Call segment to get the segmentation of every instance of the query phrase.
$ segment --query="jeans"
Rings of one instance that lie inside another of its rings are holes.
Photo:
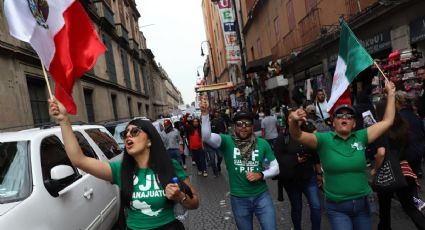
[[[310,218],[312,229],[316,230],[320,229],[321,221],[321,212],[319,191],[316,180],[316,176],[313,174],[308,182],[303,183],[291,182],[285,182],[283,185],[288,195],[290,201],[291,207],[291,217],[293,225],[295,230],[301,230],[302,210],[303,203],[302,200],[302,194],[304,194],[308,201],[310,209]]]
[[[205,149],[207,154],[209,164],[212,168],[214,175],[216,175],[216,177],[221,170],[221,163],[223,159],[221,151],[218,149],[213,148],[209,146],[205,145]]]
[[[167,152],[171,158],[172,159],[173,159],[177,161],[180,163],[182,163],[180,151],[179,149],[168,149]]]
[[[379,206],[380,213],[379,211],[380,220],[378,226],[378,230],[391,230],[391,202],[393,194],[397,194],[397,198],[398,197],[404,211],[411,219],[418,229],[425,229],[425,218],[423,214],[416,207],[413,202],[413,191],[412,187],[416,187],[416,184],[413,178],[409,177],[405,177],[408,183],[408,186],[402,188],[395,191],[385,192],[378,192]]]
[[[196,164],[197,168],[199,172],[203,172],[207,170],[206,163],[206,158],[205,153],[203,149],[198,149],[200,150],[191,150],[192,154],[192,156]]]
[[[328,200],[326,200],[325,204],[330,225],[332,230],[371,230],[371,220],[369,208],[368,203],[367,196],[353,200],[349,200],[340,202],[335,202]]]
[[[270,193],[267,191],[252,197],[242,197],[230,196],[231,205],[235,220],[238,230],[253,230],[253,213],[256,216],[261,226],[261,230],[276,230],[277,228],[275,209]]]

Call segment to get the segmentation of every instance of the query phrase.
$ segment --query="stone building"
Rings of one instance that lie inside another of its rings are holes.
[[[154,120],[161,114],[167,114],[168,104],[167,95],[180,95],[177,89],[172,87],[176,92],[168,94],[164,86],[164,82],[169,79],[155,61],[153,53],[146,46],[146,40],[137,23],[140,17],[134,0],[105,0],[85,1],[81,0],[99,35],[108,50],[99,57],[94,68],[88,72],[74,84],[73,97],[77,107],[77,113],[71,120],[94,123],[133,117],[138,116],[144,116]],[[13,130],[37,126],[50,121],[47,105],[48,93],[42,70],[37,55],[29,45],[13,38],[9,34],[6,21],[3,12],[3,2],[0,2],[0,72],[0,107],[3,112],[0,115],[0,130]],[[51,86],[54,90],[54,83],[49,77]]]

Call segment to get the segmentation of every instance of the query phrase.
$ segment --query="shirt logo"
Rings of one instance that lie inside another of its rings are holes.
[[[351,146],[354,150],[354,148],[359,151],[360,151],[365,149],[362,143],[358,142],[351,144]]]

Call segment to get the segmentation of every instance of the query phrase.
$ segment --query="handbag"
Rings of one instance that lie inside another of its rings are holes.
[[[398,160],[397,154],[392,151],[387,147],[386,150],[390,150],[385,155],[384,161],[381,166],[377,171],[373,179],[372,186],[376,191],[380,192],[384,192],[393,191],[401,188],[407,186],[407,182],[401,170],[400,163],[399,158]]]

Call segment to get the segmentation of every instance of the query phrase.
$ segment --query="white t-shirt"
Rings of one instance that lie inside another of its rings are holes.
[[[262,130],[264,127],[265,135],[264,139],[273,139],[278,137],[277,126],[277,119],[273,116],[267,116],[261,120],[261,126]]]
[[[320,117],[318,118],[324,118],[322,119],[324,120],[330,117],[329,113],[327,111],[327,102],[325,101],[323,102],[317,102],[315,103],[316,109],[316,116]],[[322,116],[319,109],[319,105],[322,112],[323,116],[323,117]]]

